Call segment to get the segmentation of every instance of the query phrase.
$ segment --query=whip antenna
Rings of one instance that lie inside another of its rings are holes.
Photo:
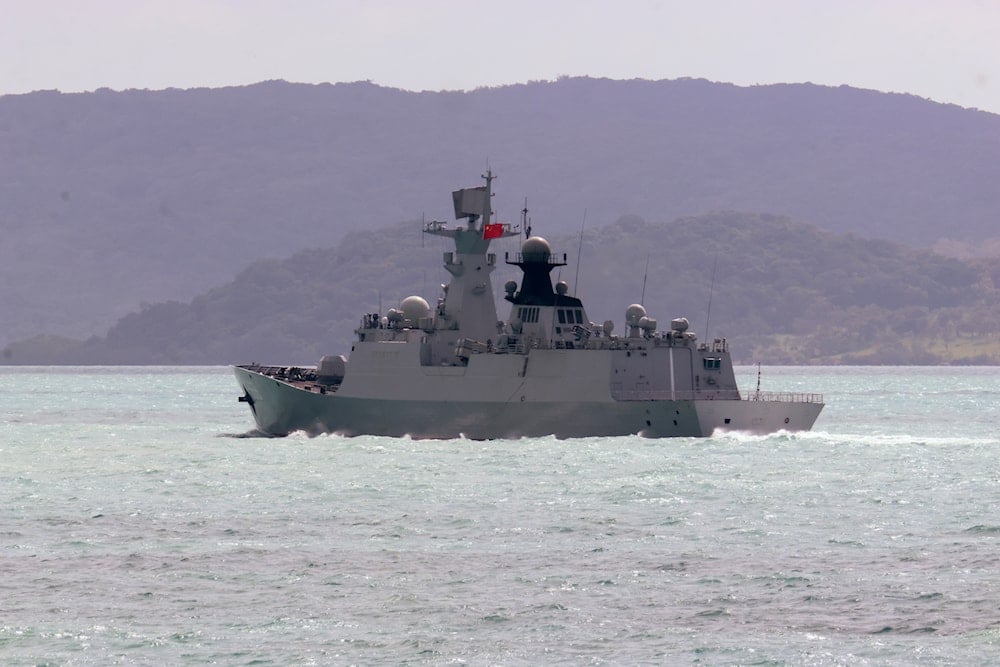
[[[714,285],[718,260],[718,251],[715,257],[710,285],[710,291],[707,310],[705,333],[705,341],[707,345],[709,338],[709,329],[712,299],[714,291]]]
[[[525,239],[530,238],[531,232],[530,219],[528,218],[528,214],[527,197],[525,197],[524,202],[524,207],[521,212],[522,214],[522,226],[525,235]]]
[[[647,280],[648,272],[649,255],[647,253],[647,256],[645,264],[643,281],[640,302],[641,305],[644,305],[644,298]]]
[[[577,289],[580,266],[582,262],[582,246],[585,227],[587,211],[586,207],[583,214],[583,219],[581,228],[578,251],[578,256],[574,284],[573,295],[577,294]]]

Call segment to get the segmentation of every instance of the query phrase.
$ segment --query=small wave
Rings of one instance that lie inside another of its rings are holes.
[[[841,433],[821,431],[810,431],[793,433],[796,439],[804,441],[829,441],[876,447],[885,446],[915,446],[934,447],[973,446],[990,445],[995,444],[996,440],[992,438],[958,437],[951,437],[931,436],[901,433],[895,434],[873,434]]]
[[[965,532],[971,533],[994,534],[1000,534],[1000,526],[989,526],[980,524],[968,528]]]
[[[570,533],[574,532],[574,528],[567,526],[562,526],[554,525],[543,528],[543,533]]]
[[[857,547],[862,547],[866,546],[863,542],[855,540],[850,540],[830,539],[826,542],[829,544],[838,546]]]
[[[792,440],[797,433],[781,430],[772,433],[764,434],[749,431],[733,430],[719,428],[714,431],[710,437],[711,440],[732,441],[741,442],[759,442],[773,439],[786,440]]]
[[[511,617],[507,615],[500,613],[493,613],[495,614],[490,614],[483,617],[482,620],[491,623],[501,623],[510,621]]]
[[[885,626],[877,630],[872,631],[871,634],[894,634],[898,633],[909,634],[928,634],[937,633],[939,629],[932,626],[923,626],[911,628],[899,628],[891,626]]]
[[[683,561],[679,561],[675,563],[668,563],[660,565],[655,567],[656,570],[663,571],[686,571],[688,567],[687,562]]]
[[[222,433],[216,434],[216,437],[225,438],[241,439],[246,438],[272,438],[285,437],[282,436],[271,434],[261,431],[258,429],[252,429],[242,433]]]

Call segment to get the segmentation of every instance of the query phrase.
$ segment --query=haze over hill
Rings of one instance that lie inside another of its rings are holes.
[[[189,298],[226,281],[253,260],[333,245],[347,232],[420,216],[443,217],[449,189],[475,183],[488,162],[501,174],[496,188],[517,205],[498,209],[502,218],[513,221],[526,195],[534,218],[556,233],[578,229],[586,211],[588,225],[605,224],[628,212],[660,220],[730,208],[786,215],[838,232],[850,231],[927,247],[944,238],[976,245],[996,235],[1000,190],[995,187],[996,165],[1000,164],[1000,116],[895,94],[808,85],[741,87],[698,80],[616,81],[581,78],[462,92],[405,92],[364,83],[313,86],[271,82],[239,88],[63,94],[44,92],[0,98],[0,306],[0,344],[42,333],[81,337],[100,332],[144,302]]]
[[[626,306],[643,298],[649,313],[665,327],[672,317],[687,316],[700,337],[728,336],[737,360],[788,363],[1000,363],[1000,264],[971,264],[889,242],[832,234],[784,218],[727,212],[652,224],[632,215],[613,224],[587,230],[581,245],[579,236],[535,228],[549,237],[558,252],[566,251],[570,265],[552,276],[568,281],[594,321],[612,320],[622,332]],[[6,363],[207,364],[250,362],[314,365],[323,354],[347,353],[363,313],[384,312],[412,293],[434,303],[447,276],[439,263],[450,242],[420,237],[418,221],[385,228],[352,232],[335,248],[307,250],[281,261],[267,259],[254,263],[232,281],[187,303],[169,302],[153,305],[120,320],[107,335],[82,342],[41,338],[11,345],[2,352]],[[511,305],[501,299],[505,280],[520,280],[520,270],[503,263],[504,252],[517,252],[520,241],[509,238],[491,247],[500,260],[493,281],[499,317],[506,318]],[[583,263],[577,273],[577,253],[582,251]]]

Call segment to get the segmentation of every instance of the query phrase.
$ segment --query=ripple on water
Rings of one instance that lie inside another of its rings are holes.
[[[9,617],[0,628],[0,652],[13,662],[110,663],[117,659],[146,664],[459,662],[512,664],[561,662],[795,664],[987,664],[999,640],[997,522],[1000,442],[976,395],[1000,396],[995,372],[783,369],[773,381],[819,388],[829,399],[817,432],[654,441],[640,438],[534,439],[489,442],[292,436],[271,439],[252,432],[224,369],[167,372],[132,369],[62,375],[35,394],[17,373],[4,390],[17,397],[17,420],[6,425],[0,488],[0,598]],[[73,405],[61,404],[57,386],[70,378],[77,389]],[[183,383],[183,398],[169,389]]]

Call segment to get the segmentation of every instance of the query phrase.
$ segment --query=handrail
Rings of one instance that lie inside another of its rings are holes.
[[[683,390],[678,391],[662,390],[646,390],[618,391],[612,390],[611,394],[613,399],[620,401],[657,401],[676,400],[680,401],[699,400],[737,400],[767,402],[796,403],[824,403],[823,395],[816,393],[784,392],[750,392],[743,396],[737,391],[733,390],[713,391],[714,392]]]
[[[743,400],[754,401],[779,402],[791,402],[824,403],[823,394],[819,393],[787,392],[763,392],[755,391],[743,397]]]

